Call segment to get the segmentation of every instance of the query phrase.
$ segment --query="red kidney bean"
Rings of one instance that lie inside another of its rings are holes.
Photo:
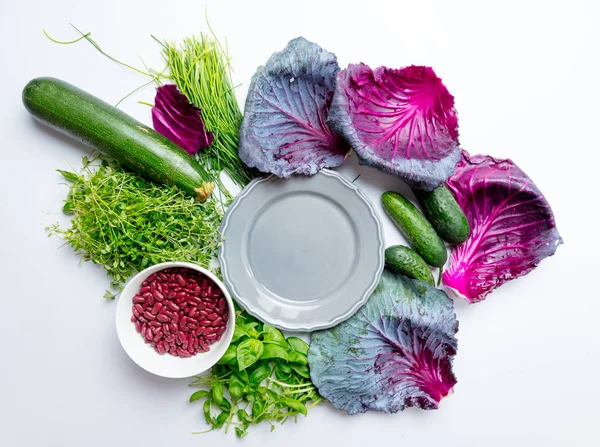
[[[178,329],[178,325],[177,324],[172,322],[170,327],[171,331],[171,332],[176,333],[177,333]]]
[[[189,352],[181,348],[177,348],[176,353],[181,357],[189,357],[192,355]]]
[[[215,320],[220,317],[215,313],[210,313],[212,314],[207,315],[207,319],[211,320]]]
[[[140,290],[140,292],[139,293],[143,295],[146,293],[151,292],[151,288],[148,286],[143,286]]]
[[[142,304],[146,301],[145,300],[142,296],[138,294],[139,295],[134,296],[133,300],[132,298],[133,303],[140,304]]]
[[[211,325],[212,327],[216,327],[220,325],[222,321],[222,318],[220,317],[217,318],[219,319],[214,320]]]
[[[174,313],[173,316],[173,323],[177,324],[178,323],[179,323],[180,318],[179,313]]]
[[[187,326],[190,331],[195,331],[198,327],[198,325],[194,323],[191,323],[187,325]]]
[[[205,352],[209,350],[210,349],[208,345],[203,338],[199,338],[199,344],[203,352]]]
[[[140,314],[139,318],[138,316],[138,321],[143,322],[141,323],[146,323],[149,321],[146,319]]]
[[[199,312],[198,310],[198,315],[205,317],[208,316],[209,312],[205,310],[200,310]]]
[[[151,312],[153,315],[157,315],[159,313],[163,306],[163,304],[159,302],[156,302],[152,308]]]
[[[227,304],[225,298],[224,300],[223,298],[219,300],[217,306],[219,310],[223,311],[227,308]]]
[[[141,331],[141,329],[142,323],[136,320],[135,323],[135,327],[137,332],[140,333]]]
[[[201,288],[198,286],[196,286],[191,293],[192,295],[197,297],[198,296],[201,294]]]
[[[198,312],[196,308],[194,307],[192,307],[188,312],[189,317],[193,317],[197,315]]]
[[[190,317],[188,317],[187,322],[188,326],[190,323],[197,324],[198,324],[198,320],[194,318]]]
[[[175,303],[171,301],[169,301],[168,303],[167,301],[167,306],[173,311],[179,311],[180,309],[180,307]]]
[[[175,274],[175,278],[179,284],[180,287],[184,287],[187,283],[183,276],[181,274],[177,274],[176,276]]]
[[[157,352],[162,355],[163,354],[165,354],[167,352],[165,347],[164,344],[160,343],[159,343],[156,348]]]
[[[164,333],[168,335],[169,334],[171,333],[170,329],[170,325],[165,323],[164,323],[162,328]]]
[[[167,314],[163,313],[159,313],[156,318],[157,318],[158,321],[164,323],[168,322],[171,320],[168,316]]]
[[[151,321],[149,324],[154,327],[161,328],[162,328],[162,323],[158,321],[154,320],[155,321]]]
[[[221,327],[218,327],[216,332],[218,336],[220,336],[224,333],[226,328],[223,326],[219,326]]]
[[[149,294],[149,298],[148,296],[147,301],[148,305],[154,305],[155,301],[155,299],[153,295],[151,294]]]
[[[143,313],[144,311],[144,310],[141,304],[134,304],[133,307],[133,309],[138,311],[139,313]]]
[[[157,275],[160,279],[160,280],[164,282],[168,281],[168,277],[163,272],[159,272]]]
[[[205,326],[200,326],[196,329],[195,334],[198,336],[202,335],[205,332],[206,328]]]
[[[156,273],[154,273],[150,275],[147,279],[148,283],[152,282],[156,277]]]
[[[181,342],[182,343],[186,343],[187,339],[186,335],[183,331],[179,331],[178,336],[178,337]]]
[[[154,297],[156,301],[162,302],[164,299],[164,295],[160,292],[158,290],[153,293],[153,297]]]
[[[164,335],[162,331],[159,330],[154,336],[153,340],[154,342],[158,342],[162,339]]]
[[[207,320],[200,320],[199,323],[200,324],[204,326],[209,326],[213,323],[211,322],[213,321],[205,319]]]
[[[148,311],[144,311],[143,316],[149,320],[155,320],[156,318],[156,316],[152,314],[152,313]]]

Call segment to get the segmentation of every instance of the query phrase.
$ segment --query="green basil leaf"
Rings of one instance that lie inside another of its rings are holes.
[[[237,415],[241,422],[244,423],[250,423],[252,420],[250,416],[244,409],[240,409],[237,411]]]
[[[243,326],[244,331],[246,332],[249,337],[254,338],[258,338],[260,334],[259,333],[256,329],[256,326],[258,326],[258,323],[252,322],[253,323],[248,323]]]
[[[307,414],[307,410],[305,405],[301,402],[295,399],[291,398],[285,398],[280,401],[283,405],[284,405],[293,410],[306,416]]]
[[[258,400],[254,400],[252,407],[252,415],[255,419],[256,418],[260,416],[264,408],[264,402]]]
[[[245,370],[241,370],[243,371],[238,371],[236,374],[237,376],[244,385],[248,383],[249,381],[249,376],[247,371]]]
[[[223,383],[219,382],[213,386],[211,390],[211,395],[212,399],[217,406],[218,406],[222,403],[223,399]]]
[[[237,427],[235,428],[235,432],[237,437],[242,438],[246,436],[247,434],[247,423],[246,425],[245,423],[243,428]]]
[[[308,354],[309,346],[305,341],[297,337],[291,337],[287,338],[287,340],[292,349],[302,354],[306,355]]]
[[[271,375],[271,368],[267,365],[263,365],[258,368],[251,374],[249,379],[251,383],[255,383],[259,384],[265,379]]]
[[[229,401],[225,398],[224,397],[219,405],[218,403],[218,406],[221,410],[229,412],[231,409],[231,405]]]
[[[215,422],[211,415],[211,401],[212,400],[208,399],[204,401],[203,409],[204,415],[206,420],[208,424],[214,426]]]
[[[228,389],[232,399],[238,399],[243,393],[244,385],[238,377],[237,375],[233,374],[230,379]]]
[[[78,175],[72,172],[71,172],[58,169],[56,171],[60,173],[65,179],[71,182],[74,182],[78,180]]]
[[[288,360],[288,354],[286,350],[282,347],[275,344],[265,344],[263,354],[261,355],[261,359],[272,359],[276,358],[286,360]]]
[[[310,377],[309,368],[305,365],[294,364],[290,364],[290,367],[299,375],[305,378],[310,379]]]
[[[248,334],[244,328],[240,326],[236,325],[234,329],[234,332],[231,343],[234,343],[241,338],[245,336],[248,336]]]
[[[237,346],[235,345],[230,345],[224,354],[221,358],[217,363],[220,364],[236,364],[237,362]]]
[[[225,411],[223,411],[217,416],[214,427],[219,428],[223,426],[223,425],[227,420],[229,416],[229,412]]]
[[[291,373],[292,370],[290,366],[286,364],[278,364],[277,367],[277,369],[284,373],[288,374]]]
[[[200,390],[195,392],[190,396],[189,401],[192,402],[196,401],[204,397],[208,396],[208,394],[209,394],[207,390]]]
[[[278,345],[284,349],[288,349],[288,345],[282,333],[276,328],[264,322],[262,331],[263,335],[263,342],[266,343]]]
[[[306,355],[296,351],[290,351],[288,354],[288,360],[293,363],[297,363],[303,365],[307,365],[308,361]]]
[[[282,381],[287,382],[289,379],[291,375],[291,373],[287,373],[283,372],[279,369],[276,369],[275,371],[275,375],[276,379]]]
[[[264,351],[264,347],[263,343],[259,340],[252,338],[241,341],[237,348],[237,356],[239,368],[240,372],[256,362],[260,357]]]

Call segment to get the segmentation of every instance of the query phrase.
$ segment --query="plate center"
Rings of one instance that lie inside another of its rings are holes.
[[[247,258],[251,272],[260,284],[271,293],[284,299],[296,301],[311,301],[325,298],[342,288],[353,272],[357,259],[358,248],[357,236],[349,216],[336,202],[318,193],[310,191],[300,191],[283,195],[262,208],[250,226],[246,247]],[[282,275],[282,270],[288,273]]]

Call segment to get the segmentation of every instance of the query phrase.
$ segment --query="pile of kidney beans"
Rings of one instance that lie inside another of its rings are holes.
[[[186,268],[169,268],[150,275],[142,284],[140,291],[133,298],[133,315],[131,320],[142,337],[160,354],[168,353],[180,357],[189,357],[201,352],[206,352],[214,342],[218,341],[226,330],[229,312],[227,303],[222,291],[211,279],[199,272]]]

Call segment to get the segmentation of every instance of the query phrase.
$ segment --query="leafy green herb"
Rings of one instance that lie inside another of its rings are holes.
[[[224,427],[226,432],[233,426],[238,437],[245,437],[249,427],[264,421],[268,422],[273,430],[276,423],[284,423],[290,416],[295,418],[300,414],[307,416],[307,411],[322,400],[310,379],[306,355],[309,346],[302,340],[296,337],[285,338],[279,330],[265,323],[261,323],[244,313],[238,313],[233,342],[209,375],[196,377],[191,386],[203,387],[191,395],[190,402],[204,399],[203,410],[206,422],[211,426],[211,430]]]
[[[84,261],[90,261],[103,266],[112,278],[111,289],[105,294],[105,298],[114,298],[128,278],[149,265],[170,261],[189,261],[207,267],[216,256],[220,240],[218,231],[222,217],[222,206],[212,200],[199,204],[174,187],[158,186],[105,161],[98,165],[83,157],[84,168],[78,173],[58,170],[65,179],[72,183],[63,208],[65,212],[73,215],[70,228],[61,228],[57,223],[47,228],[50,233],[64,239]]]
[[[199,38],[195,37],[185,39],[180,46],[172,43],[158,41],[163,47],[163,54],[170,71],[170,78],[190,102],[201,109],[206,129],[214,134],[214,142],[206,149],[198,154],[199,159],[209,161],[210,167],[218,172],[225,171],[236,184],[243,187],[252,179],[252,175],[240,159],[238,154],[239,142],[239,131],[243,116],[237,101],[230,74],[229,55],[217,40],[205,34],[201,34]]]

